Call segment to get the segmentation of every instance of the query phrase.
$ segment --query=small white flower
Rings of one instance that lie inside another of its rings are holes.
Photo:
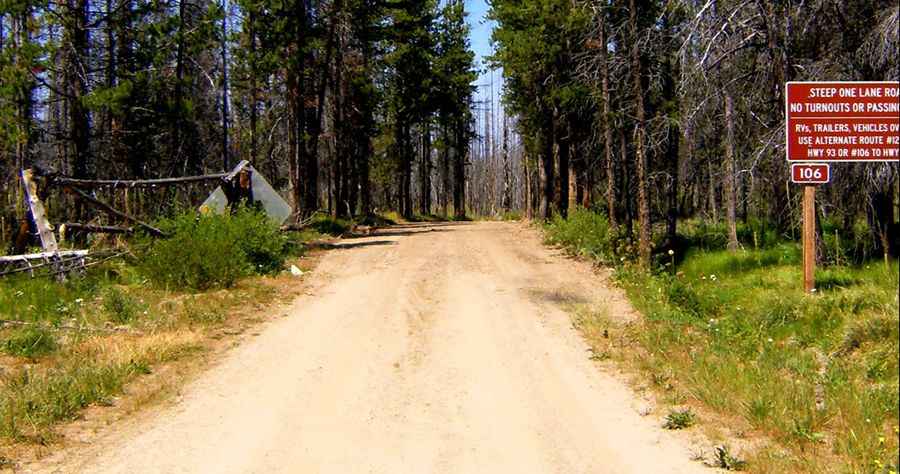
[[[75,303],[80,305],[81,304],[83,303],[83,299],[81,298],[77,298],[76,300],[75,298]]]
[[[768,338],[768,342],[771,343],[773,343],[774,342],[772,338]]]
[[[676,253],[672,250],[669,250],[668,253],[668,255],[672,256]]]

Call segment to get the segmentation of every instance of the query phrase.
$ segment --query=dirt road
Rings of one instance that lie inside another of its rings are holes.
[[[692,460],[686,442],[658,427],[658,420],[638,415],[634,397],[619,380],[595,367],[563,308],[572,303],[609,305],[612,316],[627,317],[627,306],[583,265],[563,258],[541,246],[533,229],[504,223],[402,225],[363,239],[344,240],[340,249],[326,255],[316,272],[314,289],[291,305],[287,316],[266,326],[260,335],[230,352],[222,361],[186,388],[177,403],[134,427],[102,437],[94,446],[65,460],[58,472],[158,473],[668,473],[711,472]]]

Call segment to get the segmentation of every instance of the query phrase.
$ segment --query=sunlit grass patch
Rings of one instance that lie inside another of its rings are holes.
[[[792,470],[813,466],[812,453],[835,455],[848,469],[866,472],[875,464],[897,465],[897,435],[887,436],[898,424],[898,282],[896,261],[889,271],[863,267],[826,269],[821,274],[826,285],[814,296],[803,295],[799,268],[788,250],[778,247],[761,251],[693,253],[679,269],[681,276],[651,275],[628,269],[618,271],[619,280],[646,318],[635,338],[643,348],[644,366],[666,367],[684,390],[696,400],[722,413],[737,413],[754,428],[802,454]]]
[[[855,266],[821,266],[817,272],[817,291],[813,296],[802,293],[801,251],[796,243],[779,241],[765,225],[751,223],[738,231],[744,248],[734,253],[724,250],[723,228],[692,221],[686,229],[689,236],[677,255],[663,255],[655,264],[677,263],[675,268],[660,265],[653,274],[636,269],[618,249],[601,216],[575,214],[567,221],[557,220],[544,227],[547,243],[564,247],[569,253],[617,264],[615,278],[627,292],[634,307],[645,316],[639,323],[610,330],[611,341],[603,337],[603,323],[577,312],[576,325],[597,352],[633,366],[669,403],[711,410],[738,432],[754,432],[775,444],[748,456],[749,467],[727,450],[718,452],[719,468],[748,468],[765,472],[889,472],[897,470],[898,455],[900,328],[898,298],[900,268],[894,260],[887,269],[881,261]]]

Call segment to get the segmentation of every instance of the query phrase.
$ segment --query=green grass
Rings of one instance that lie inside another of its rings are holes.
[[[234,310],[252,308],[271,300],[276,290],[265,283],[241,284],[227,292],[218,289],[235,285],[247,275],[277,273],[283,269],[287,257],[305,250],[308,238],[297,234],[286,237],[259,214],[243,210],[231,216],[205,216],[187,213],[156,223],[171,235],[167,238],[153,240],[136,236],[131,249],[141,258],[112,260],[88,269],[84,275],[72,275],[64,284],[49,278],[29,278],[27,274],[0,279],[0,320],[21,321],[24,325],[0,325],[0,350],[3,366],[0,370],[0,442],[20,441],[44,443],[54,438],[53,427],[59,422],[75,418],[87,405],[108,403],[123,391],[124,385],[137,376],[149,372],[154,365],[192,353],[202,335],[213,334]],[[348,224],[323,218],[310,233],[343,231]],[[106,331],[111,326],[123,326],[128,332]]]
[[[30,278],[24,275],[0,279],[0,319],[6,319],[30,321],[43,321],[55,323],[77,316],[81,311],[82,306],[96,295],[99,289],[110,282],[105,273],[95,272],[83,278],[71,278],[63,285],[50,278]]]
[[[15,331],[12,331],[0,341],[0,350],[10,355],[34,359],[38,357],[52,353],[58,348],[58,342],[56,337],[52,332],[40,327],[26,327]]]
[[[122,363],[108,364],[88,363],[71,365],[67,367],[44,373],[25,370],[4,379],[0,398],[0,437],[16,440],[21,440],[27,436],[43,438],[50,436],[49,427],[56,422],[72,418],[83,408],[94,403],[101,402],[120,392],[123,385],[135,375],[149,372],[149,366],[143,361],[129,361]]]
[[[698,404],[749,431],[758,433],[790,451],[792,459],[781,472],[820,472],[826,468],[840,472],[887,472],[897,469],[900,404],[898,378],[900,347],[898,296],[900,268],[895,260],[887,269],[881,261],[857,266],[835,266],[818,269],[816,295],[803,295],[799,245],[788,242],[771,242],[757,250],[728,251],[692,248],[677,256],[677,268],[663,267],[653,275],[625,263],[616,270],[616,281],[625,289],[633,305],[645,316],[641,324],[625,330],[630,350],[618,356],[643,371],[673,402]],[[605,221],[596,216],[596,235],[582,229],[592,225],[579,216],[571,223],[553,222],[547,240],[589,257],[612,248],[602,237]],[[607,253],[599,260],[615,260]]]

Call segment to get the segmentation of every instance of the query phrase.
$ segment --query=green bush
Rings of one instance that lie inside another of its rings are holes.
[[[688,428],[696,424],[696,415],[689,409],[685,409],[681,410],[673,410],[666,416],[663,428],[670,430],[679,430]]]
[[[51,353],[58,348],[58,343],[54,335],[49,331],[45,329],[36,327],[27,327],[27,328],[15,331],[11,335],[5,339],[0,347],[5,353],[15,356],[33,358]]]
[[[264,213],[245,209],[227,219],[238,239],[238,245],[255,272],[259,274],[267,274],[276,273],[282,270],[287,255],[288,243],[287,239],[277,226],[273,224]]]
[[[102,307],[109,320],[121,324],[128,323],[136,318],[143,308],[134,298],[115,287],[110,287],[104,292]]]
[[[568,220],[557,215],[546,227],[546,240],[548,244],[561,246],[571,253],[582,255],[605,262],[612,262],[616,253],[614,246],[614,236],[611,235],[608,223],[604,216],[583,208],[576,208],[569,213]]]
[[[287,240],[280,233],[277,227],[261,213],[250,209],[243,209],[233,214],[227,215],[185,213],[159,223],[160,228],[167,233],[168,237],[151,241],[138,264],[143,275],[158,285],[173,288],[184,288],[196,290],[233,286],[238,279],[253,273],[269,273],[280,270],[287,255]]]

